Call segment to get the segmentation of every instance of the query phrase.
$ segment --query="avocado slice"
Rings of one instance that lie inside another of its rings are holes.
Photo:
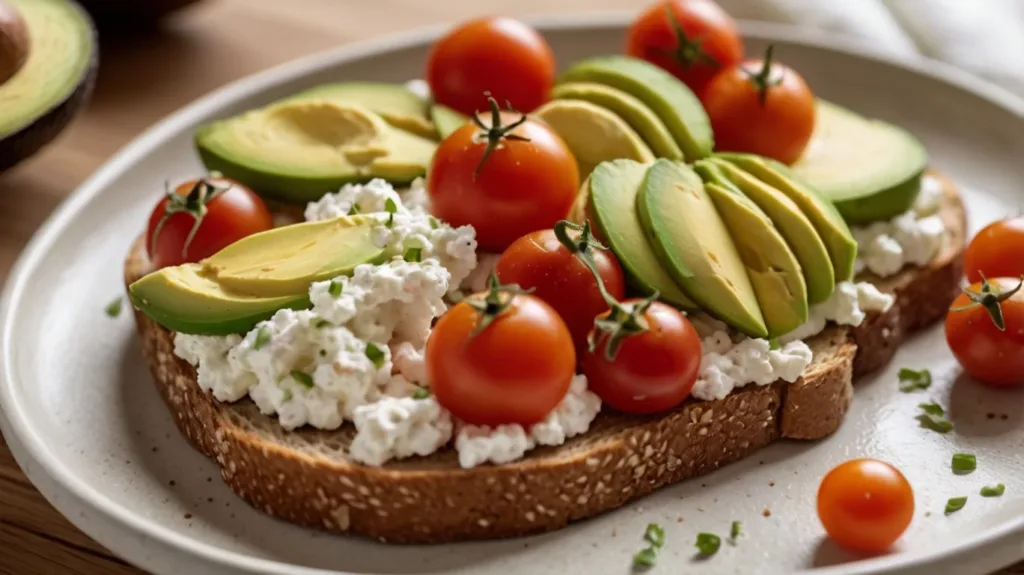
[[[356,266],[367,263],[381,263],[386,259],[385,249],[373,242],[373,228],[379,222],[371,216],[353,215],[325,220],[299,223],[271,229],[242,238],[200,262],[203,275],[219,283],[225,290],[265,297],[287,296],[306,292],[311,283],[351,274]]]
[[[641,224],[657,255],[669,274],[688,296],[702,308],[745,334],[755,337],[765,337],[769,333],[753,287],[735,244],[699,176],[686,164],[660,158],[648,170],[637,196],[637,209]]]
[[[98,48],[95,29],[90,18],[76,3],[65,0],[6,0],[20,16],[28,36],[27,57],[5,82],[0,82],[0,173],[31,156],[55,138],[67,126],[91,95],[97,70]]]
[[[323,99],[345,105],[360,106],[380,116],[391,125],[425,138],[436,138],[437,132],[429,114],[429,103],[402,85],[379,82],[343,82],[317,86],[296,94],[287,100],[298,101],[312,99]]]
[[[809,308],[806,284],[798,260],[771,220],[763,211],[728,180],[714,164],[702,159],[693,166],[704,181],[705,187],[733,240],[759,302],[769,337],[777,337],[790,332],[807,321]]]
[[[684,309],[697,309],[696,305],[679,288],[661,265],[640,224],[637,212],[637,197],[649,165],[626,159],[617,159],[597,165],[581,191],[581,196],[589,199],[587,213],[599,237],[615,253],[622,265],[628,282],[632,288],[646,295],[659,291],[661,300]]]
[[[396,185],[404,185],[425,174],[436,146],[435,142],[393,127],[365,108],[321,99],[291,99],[201,127],[195,133],[195,143],[206,169],[220,172],[273,199],[294,203],[313,201],[347,183],[364,182],[377,177],[385,179]]]
[[[585,179],[600,162],[616,159],[631,159],[640,162],[649,162],[655,160],[655,155],[638,134],[621,118],[606,108],[581,100],[562,99],[549,101],[536,110],[533,114],[549,125],[565,142],[577,161],[580,179]]]
[[[600,84],[587,82],[569,82],[555,86],[551,96],[556,99],[571,99],[587,101],[616,113],[632,127],[647,143],[655,155],[671,159],[683,159],[683,154],[665,125],[641,100],[624,91]]]
[[[558,84],[573,82],[586,82],[602,84],[628,93],[641,101],[659,117],[672,135],[687,161],[691,162],[709,155],[713,146],[713,136],[708,116],[699,100],[688,87],[669,73],[655,65],[641,59],[616,55],[592,58],[579,62],[567,70],[559,79]]]
[[[129,296],[134,306],[159,324],[172,331],[189,334],[206,335],[223,335],[247,333],[258,323],[269,318],[279,309],[307,309],[310,305],[308,293],[303,293],[273,297],[263,297],[226,291],[221,284],[203,275],[200,264],[185,264],[180,266],[163,268],[145,276],[129,286]]]
[[[451,134],[466,124],[471,122],[471,118],[449,107],[439,104],[433,104],[430,109],[430,115],[436,129],[438,136],[442,139],[446,138]]]
[[[745,195],[758,205],[777,227],[799,261],[806,282],[808,298],[811,304],[823,302],[830,297],[835,287],[835,274],[827,248],[811,222],[798,205],[785,194],[772,186],[758,179],[751,174],[722,159],[712,158],[707,161],[712,163]]]
[[[816,105],[816,120],[814,132],[804,155],[792,165],[793,171],[831,200],[845,220],[851,224],[862,224],[890,219],[910,209],[919,192],[923,173],[928,163],[927,151],[919,140],[901,128],[879,120],[868,119],[842,107],[819,99]]]
[[[827,248],[834,270],[836,282],[849,281],[854,277],[854,264],[857,253],[857,243],[844,219],[832,203],[812,186],[803,181],[786,166],[774,160],[750,154],[721,153],[714,155],[731,163],[753,175],[765,183],[781,191],[797,204],[814,226]]]

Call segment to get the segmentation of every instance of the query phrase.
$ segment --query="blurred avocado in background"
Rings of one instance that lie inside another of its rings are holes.
[[[126,29],[155,23],[165,16],[180,9],[199,3],[202,0],[79,0],[80,4],[91,14],[99,27],[104,28],[122,28]]]

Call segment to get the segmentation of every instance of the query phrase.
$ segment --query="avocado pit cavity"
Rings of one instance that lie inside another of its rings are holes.
[[[31,46],[28,27],[25,21],[15,9],[4,0],[0,0],[0,86],[15,75],[24,65],[28,58]]]

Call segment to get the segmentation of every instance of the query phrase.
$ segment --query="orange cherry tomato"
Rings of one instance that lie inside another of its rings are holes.
[[[428,174],[427,189],[433,214],[454,226],[472,225],[476,230],[478,244],[483,251],[500,253],[519,237],[536,230],[547,229],[566,217],[579,189],[579,175],[575,159],[563,140],[547,124],[522,116],[512,124],[503,121],[508,115],[497,114],[497,101],[491,98],[492,116],[490,122],[481,119],[479,124],[469,124],[458,129],[441,142],[436,151]]]
[[[593,352],[584,353],[581,363],[583,373],[588,377],[588,387],[610,406],[622,412],[638,414],[647,414],[665,411],[677,406],[688,397],[699,374],[702,351],[700,337],[688,319],[677,310],[663,303],[637,299],[622,301],[619,310],[613,311],[625,326],[639,319],[643,331],[619,339],[617,348],[613,345],[613,358],[608,357],[608,347],[616,338],[609,334],[594,332],[598,342]],[[624,310],[635,316],[632,321],[620,312]],[[611,314],[605,312],[600,319],[608,319]]]
[[[979,382],[995,386],[1008,386],[1024,384],[1024,290],[1020,290],[1021,278],[991,278],[984,282],[973,284],[955,299],[946,317],[945,328],[947,342],[956,359],[972,377]]]
[[[548,100],[556,72],[554,53],[544,38],[535,30],[522,22],[507,18],[480,18],[459,25],[435,43],[428,57],[426,76],[434,100],[467,115],[487,109],[487,91],[501,103],[509,102],[516,109],[526,112],[532,111]]]
[[[248,188],[230,179],[217,177],[203,179],[186,181],[159,200],[149,218],[146,238],[148,255],[155,267],[160,268],[198,261],[211,256],[239,239],[273,228],[273,218],[263,200]]]
[[[753,153],[790,164],[799,159],[811,138],[815,122],[815,97],[804,80],[795,70],[772,61],[772,47],[769,48],[764,60],[751,60],[724,70],[714,77],[707,86],[702,99],[713,129],[716,150]]]
[[[497,286],[495,281],[488,293],[476,294],[454,306],[438,320],[427,342],[425,358],[431,389],[438,402],[457,418],[469,424],[496,426],[504,424],[530,425],[543,421],[565,396],[575,373],[576,357],[570,332],[555,310],[541,299],[525,294],[511,286]]]
[[[589,232],[589,226],[573,238],[568,235],[569,222],[559,222],[557,231],[549,229],[532,232],[516,240],[501,256],[494,270],[503,284],[516,284],[524,288],[533,288],[532,294],[548,303],[559,313],[572,334],[579,358],[587,350],[587,336],[593,328],[595,317],[609,310],[609,305],[602,294],[592,273],[582,258],[590,258],[609,293],[617,300],[624,297],[625,285],[622,269],[615,255],[594,240]]]
[[[994,222],[983,228],[971,241],[964,254],[964,269],[968,280],[972,283],[980,282],[984,277],[1019,277],[1024,274],[1024,216],[1019,215]]]
[[[735,23],[721,7],[709,0],[669,0],[654,3],[635,20],[627,31],[626,51],[628,55],[647,60],[670,72],[700,96],[711,79],[719,70],[729,68],[739,63],[743,56],[743,43]]]
[[[900,471],[886,462],[870,459],[854,459],[843,463],[831,470],[822,480],[817,495],[817,509],[819,517],[827,533],[839,545],[855,552],[877,552],[886,550],[903,534],[911,522],[915,508],[913,491],[911,485]]]

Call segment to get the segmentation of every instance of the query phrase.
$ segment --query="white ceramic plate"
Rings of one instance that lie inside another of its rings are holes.
[[[189,137],[195,124],[261,105],[317,83],[347,79],[406,80],[420,74],[432,31],[345,48],[298,61],[228,86],[167,119],[136,140],[87,181],[39,231],[10,277],[0,308],[0,406],[4,415],[2,429],[19,463],[51,503],[80,528],[129,561],[159,574],[435,573],[565,574],[626,573],[648,521],[664,524],[668,541],[656,572],[747,573],[931,573],[985,574],[1024,557],[1024,417],[1020,392],[994,392],[962,380],[937,328],[908,343],[888,370],[860,382],[849,416],[837,435],[817,443],[781,443],[711,475],[668,488],[623,509],[552,534],[515,540],[430,547],[398,547],[327,535],[277,522],[247,507],[220,483],[215,466],[193,451],[177,433],[143,363],[130,313],[111,320],[103,307],[122,291],[122,258],[165,182],[196,175],[200,168]],[[938,64],[899,64],[787,28],[745,25],[750,54],[762,51],[767,40],[779,42],[778,54],[804,74],[818,94],[866,114],[897,122],[923,138],[935,163],[967,190],[972,229],[1020,207],[1024,167],[1024,102]],[[893,554],[855,562],[825,539],[813,507],[820,476],[840,462],[858,455],[888,459],[904,471],[914,486],[917,505],[914,522]],[[619,51],[626,15],[595,19],[564,18],[539,22],[563,64],[588,55]],[[732,520],[742,521],[744,534],[736,546],[725,544],[716,557],[692,566],[695,534],[704,530],[725,535]],[[950,406],[957,432],[942,436],[915,426],[916,405],[930,397]],[[937,381],[927,393],[899,394],[895,374],[899,366],[930,367]],[[949,459],[956,450],[977,453],[980,469],[970,476],[952,476]],[[964,510],[947,518],[942,512],[947,497],[971,495]],[[981,499],[978,488],[1000,481],[1008,487],[1002,499]]]

